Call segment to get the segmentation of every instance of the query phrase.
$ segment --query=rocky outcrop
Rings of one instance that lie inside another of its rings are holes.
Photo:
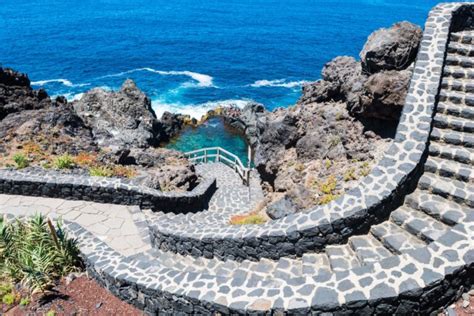
[[[402,22],[394,25],[390,28],[376,31],[370,35],[363,49],[360,53],[361,61],[357,61],[352,57],[345,56],[337,57],[325,65],[321,74],[323,79],[314,83],[306,84],[303,88],[303,94],[298,103],[307,104],[314,102],[343,101],[347,103],[348,108],[351,114],[361,117],[388,120],[397,120],[406,96],[413,63],[415,59],[422,33],[421,28],[408,22]]]
[[[64,154],[75,155],[86,153],[97,159],[99,167],[111,169],[118,165],[133,166],[133,170],[138,174],[136,181],[156,189],[185,191],[193,189],[198,183],[198,179],[193,165],[178,152],[172,150],[153,148],[161,140],[177,132],[187,117],[173,115],[162,123],[156,119],[149,100],[144,93],[140,91],[132,81],[126,81],[118,92],[108,92],[101,89],[95,89],[85,94],[82,99],[70,105],[64,97],[58,97],[52,102],[44,90],[32,90],[28,76],[9,69],[0,69],[0,140],[0,151],[6,158],[18,152],[34,156],[31,160],[32,168],[40,168],[34,164],[50,163],[51,157]],[[67,172],[87,175],[89,171],[77,165],[77,170],[67,170]],[[29,148],[29,152],[25,152],[25,148]],[[0,167],[5,163],[0,161]],[[12,162],[6,161],[7,166]]]
[[[350,56],[340,56],[327,63],[321,71],[322,80],[303,86],[303,95],[296,106],[285,109],[278,109],[270,113],[255,105],[242,110],[240,116],[229,121],[234,125],[241,126],[254,150],[254,162],[260,173],[269,194],[284,192],[285,196],[281,203],[270,209],[270,217],[281,215],[283,201],[291,200],[297,210],[316,204],[324,204],[336,198],[347,190],[357,185],[358,181],[368,173],[372,165],[381,155],[390,141],[386,137],[393,134],[403,106],[412,72],[411,65],[415,58],[421,37],[421,28],[407,22],[394,24],[391,28],[378,30],[370,36],[361,53],[361,62]]]
[[[52,102],[45,90],[33,90],[27,75],[8,69],[0,69],[0,137],[2,141],[0,145],[0,151],[6,153],[21,148],[26,144],[36,144],[45,152],[61,154],[67,152],[72,154],[82,151],[97,151],[98,149],[92,136],[91,131],[84,123],[64,97],[59,97]]]
[[[416,57],[418,49],[422,36],[422,31],[420,27],[409,22],[404,21],[394,24],[391,28],[385,29],[383,28],[374,32],[370,35],[361,52],[360,51],[361,65],[365,72],[372,74],[386,70],[401,70],[405,69],[412,64]]]
[[[15,71],[11,69],[0,67],[0,121],[9,114],[23,111],[24,110],[30,110],[43,108],[49,104],[50,100],[47,94],[44,90],[33,90],[30,85],[30,81],[27,75]]]
[[[80,100],[75,101],[73,104],[75,110],[92,130],[95,138],[101,146],[126,147],[136,147],[143,148],[158,145],[160,140],[161,125],[151,107],[151,101],[141,90],[140,91],[132,80],[126,80],[118,92],[112,92],[97,88],[85,93]]]

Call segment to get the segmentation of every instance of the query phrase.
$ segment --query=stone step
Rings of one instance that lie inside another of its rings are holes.
[[[474,119],[474,107],[466,106],[467,105],[454,104],[450,102],[439,102],[437,105],[437,113],[440,113],[447,114],[468,119]]]
[[[237,267],[241,270],[247,271],[256,275],[264,277],[268,277],[273,274],[277,266],[278,262],[265,258],[258,261],[245,260],[239,263],[233,262],[235,261],[231,261],[235,266],[233,267],[234,271]],[[230,266],[230,264],[227,265]],[[219,275],[221,274],[216,274]]]
[[[469,207],[474,207],[474,186],[472,183],[468,183],[456,180],[450,178],[446,178],[429,172],[425,172],[420,179],[418,186],[420,189],[429,191],[433,194],[438,195],[447,199],[453,200],[454,202],[467,205]]]
[[[462,31],[454,33],[451,33],[450,37],[450,41],[452,42],[455,42],[467,44],[474,44],[474,32],[469,30],[465,30],[467,31]]]
[[[423,240],[427,242],[431,242],[436,240],[449,230],[449,226],[448,226],[418,210],[415,210],[405,205],[392,212],[390,217],[392,221],[414,235]]]
[[[302,257],[302,263],[303,275],[316,275],[322,272],[332,272],[330,264],[329,259],[326,253],[305,253]]]
[[[371,226],[370,231],[377,239],[381,241],[384,246],[389,249],[396,254],[400,254],[404,252],[426,246],[426,243],[419,239],[391,221],[385,221],[380,224]]]
[[[283,257],[278,260],[273,271],[272,276],[274,278],[283,279],[285,280],[290,278],[301,277],[303,274],[303,264],[301,259],[297,258],[296,259]]]
[[[450,54],[456,54],[464,56],[474,56],[474,45],[470,44],[455,42],[450,42],[447,49],[447,53]]]
[[[374,263],[392,255],[393,255],[388,249],[383,246],[384,245],[371,234],[365,235],[353,236],[349,238],[349,243],[354,250],[359,260],[363,265],[370,264]]]
[[[447,144],[434,141],[432,141],[429,146],[429,152],[431,156],[435,156],[447,159],[454,160],[461,163],[474,165],[474,149],[452,145]]]
[[[445,129],[449,128],[457,131],[473,133],[474,131],[474,120],[457,117],[452,116],[440,113],[437,113],[434,118],[434,126]]]
[[[446,89],[457,91],[464,92],[474,93],[474,83],[472,80],[464,79],[442,78],[441,88]]]
[[[470,68],[466,68],[458,66],[445,66],[443,70],[443,77],[449,77],[457,79],[474,79],[474,69]]]
[[[331,267],[333,271],[342,271],[350,269],[361,266],[361,264],[358,259],[352,248],[347,244],[342,245],[331,245],[327,246],[325,251],[328,256]]]
[[[425,164],[425,171],[438,174],[441,176],[458,180],[466,182],[474,181],[474,168],[470,165],[465,164],[454,161],[441,158],[433,157],[428,157],[428,158]]]
[[[438,195],[431,194],[427,191],[418,189],[406,197],[405,203],[414,209],[418,209],[424,212],[430,216],[439,220],[448,225],[455,225],[462,222],[467,216],[471,216],[474,214],[474,210],[450,200],[444,198]]]
[[[460,104],[470,106],[474,106],[474,94],[469,93],[465,92],[461,92],[444,89],[440,91],[439,96],[439,101],[443,102],[444,101],[448,101],[454,104]]]
[[[450,54],[446,56],[445,63],[445,64],[451,66],[458,66],[466,68],[473,68],[474,66],[474,58],[459,55]]]
[[[474,134],[459,132],[451,130],[441,129],[434,127],[430,136],[431,140],[439,141],[443,141],[444,143],[471,148],[474,148]]]

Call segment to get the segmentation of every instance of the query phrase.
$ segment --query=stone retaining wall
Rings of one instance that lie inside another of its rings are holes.
[[[286,256],[301,256],[304,252],[320,251],[328,244],[340,243],[352,235],[367,232],[371,225],[384,221],[394,209],[399,206],[405,195],[413,189],[413,185],[418,179],[425,160],[434,111],[439,93],[446,49],[453,15],[464,21],[457,24],[466,22],[462,19],[473,11],[459,4],[444,4],[434,8],[427,19],[415,66],[394,142],[385,153],[383,158],[357,188],[351,190],[335,201],[302,213],[290,215],[282,219],[271,221],[263,225],[231,226],[216,227],[196,224],[192,226],[180,225],[164,220],[151,226],[154,244],[161,249],[186,254],[202,253],[206,258],[215,257],[236,260],[257,260],[264,257],[275,259]]]
[[[382,260],[376,265],[357,268],[350,271],[323,273],[307,278],[300,284],[300,278],[290,279],[284,285],[240,276],[219,277],[197,272],[186,272],[174,269],[148,265],[144,262],[133,264],[75,223],[66,223],[65,227],[79,242],[89,275],[121,299],[143,310],[150,315],[163,314],[188,314],[211,315],[217,313],[247,315],[266,315],[288,313],[294,315],[320,314],[325,313],[369,315],[371,314],[396,315],[416,314],[427,315],[451,303],[474,283],[474,254],[468,233],[474,227],[461,225],[432,244],[413,253],[390,257]]]
[[[0,172],[0,193],[58,198],[73,200],[79,200],[128,205],[135,205],[146,208],[168,212],[184,213],[191,212],[197,212],[207,208],[209,200],[216,189],[216,179],[203,179],[199,185],[189,192],[163,192],[143,186],[133,184],[126,180],[122,179],[59,174],[52,172],[38,173],[4,169]]]

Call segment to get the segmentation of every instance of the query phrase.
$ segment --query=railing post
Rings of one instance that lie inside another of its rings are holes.
[[[204,149],[205,161],[206,164],[208,160],[207,155],[207,149]]]
[[[217,148],[216,159],[217,162],[220,162],[220,150],[221,149]]]

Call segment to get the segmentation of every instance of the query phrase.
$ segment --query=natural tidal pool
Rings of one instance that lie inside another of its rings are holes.
[[[174,149],[182,152],[186,152],[207,147],[220,147],[238,156],[245,166],[247,163],[247,144],[243,136],[237,131],[226,126],[222,118],[212,118],[197,127],[187,127],[175,138],[170,141],[165,147],[170,149]]]

